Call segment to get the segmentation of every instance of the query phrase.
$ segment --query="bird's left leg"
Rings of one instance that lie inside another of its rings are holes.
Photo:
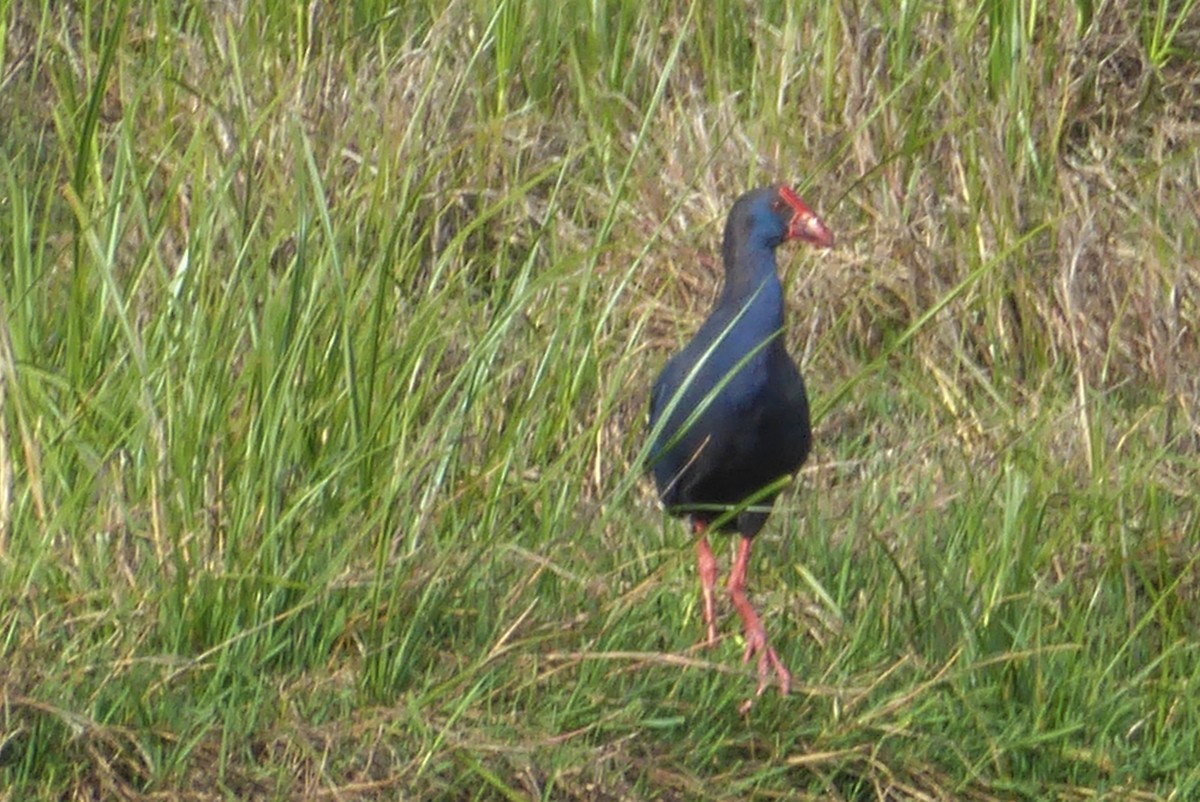
[[[752,538],[742,536],[739,542],[737,554],[728,580],[728,589],[732,602],[743,621],[746,644],[743,662],[748,662],[753,655],[758,654],[757,670],[759,681],[755,697],[762,694],[769,681],[769,674],[772,669],[779,682],[781,693],[786,694],[790,691],[791,676],[773,648],[769,645],[762,623],[745,594],[746,577],[752,544]],[[752,702],[752,698],[743,705],[742,712],[747,712]]]
[[[703,612],[707,635],[706,645],[712,647],[716,642],[715,608],[714,588],[718,571],[716,560],[712,552],[707,538],[705,534],[705,525],[702,521],[693,520],[693,532],[699,536],[696,546],[698,570],[701,585],[703,608]]]

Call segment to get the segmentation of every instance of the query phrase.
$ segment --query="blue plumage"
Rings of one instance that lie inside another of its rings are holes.
[[[723,508],[735,506],[799,468],[809,453],[811,438],[808,405],[803,378],[784,346],[784,293],[776,272],[775,248],[786,239],[794,208],[780,201],[778,187],[749,192],[736,202],[726,224],[723,250],[726,274],[725,287],[710,315],[687,346],[667,363],[652,390],[650,420],[652,430],[666,416],[650,450],[650,465],[661,497],[668,510],[706,524],[719,517]],[[753,508],[726,520],[722,528],[753,537],[763,524],[774,494],[755,500]]]

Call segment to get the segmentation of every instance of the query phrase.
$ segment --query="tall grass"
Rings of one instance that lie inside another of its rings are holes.
[[[1185,799],[1200,789],[1195,479],[1200,445],[1196,98],[1200,34],[1193,3],[610,3],[41,4],[19,0],[0,6],[0,599],[0,799],[431,798],[470,799]],[[795,183],[839,235],[835,252],[784,254],[792,352],[801,355],[817,412],[817,450],[759,539],[751,587],[799,690],[736,713],[753,686],[733,633],[712,652],[692,649],[701,636],[687,531],[658,512],[641,467],[648,385],[663,360],[697,327],[717,291],[720,221],[741,190],[777,179]]]

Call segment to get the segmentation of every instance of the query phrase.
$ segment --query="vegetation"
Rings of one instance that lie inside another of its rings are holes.
[[[1200,797],[1200,598],[1198,476],[1200,465],[1200,10],[1194,0],[978,2],[420,0],[402,3],[7,2],[0,6],[0,799],[876,800],[1185,799]],[[740,191],[779,179],[794,183],[840,238],[832,253],[782,249],[794,352],[801,356],[816,410],[816,451],[759,539],[750,589],[798,686],[787,698],[769,691],[743,719],[736,709],[755,686],[726,608],[722,643],[705,652],[687,527],[663,518],[640,464],[649,381],[704,316],[720,281],[719,225]]]

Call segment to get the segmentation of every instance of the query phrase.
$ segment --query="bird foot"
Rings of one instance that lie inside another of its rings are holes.
[[[790,691],[791,675],[778,656],[776,652],[767,642],[764,629],[759,627],[746,633],[746,645],[742,663],[747,664],[754,655],[758,655],[757,669],[758,683],[754,696],[744,701],[739,707],[739,711],[743,716],[748,714],[754,703],[764,692],[769,683],[772,670],[778,681],[781,695],[787,695]]]

